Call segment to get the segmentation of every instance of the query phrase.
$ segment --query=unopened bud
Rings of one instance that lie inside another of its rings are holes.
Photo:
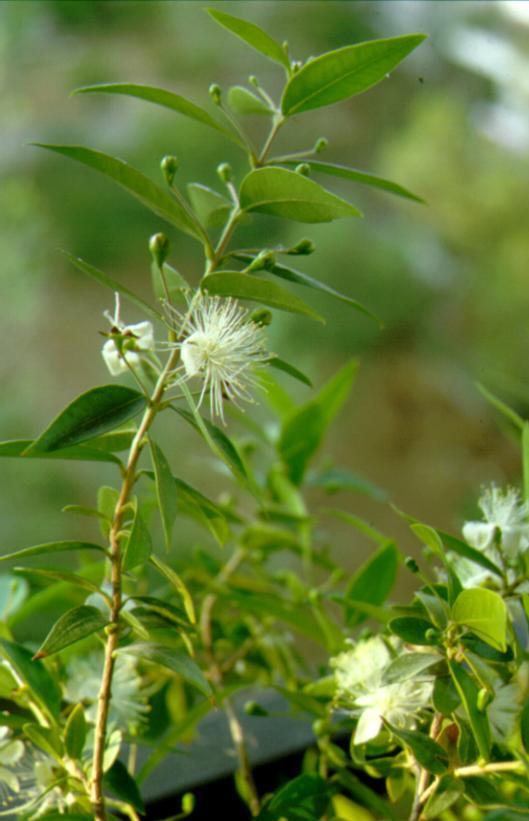
[[[294,246],[290,248],[287,252],[290,255],[309,255],[315,252],[316,248],[315,244],[312,240],[308,238],[304,238]]]
[[[221,181],[226,184],[233,180],[233,172],[231,166],[227,163],[222,163],[217,166],[217,173]]]
[[[429,641],[436,642],[440,638],[440,634],[439,631],[433,628],[428,628],[425,632],[425,639]]]
[[[149,249],[156,265],[157,265],[160,269],[167,258],[169,253],[170,245],[168,238],[162,233],[157,233],[150,238],[149,243]]]
[[[324,137],[320,137],[316,142],[314,147],[314,151],[317,153],[321,153],[322,152],[327,148],[328,144],[328,140]]]
[[[259,88],[259,85],[257,77],[254,75],[250,75],[248,78],[248,82],[253,86],[256,88]]]
[[[269,715],[268,711],[255,701],[247,701],[244,705],[244,712],[248,715],[258,717],[265,717]]]
[[[274,266],[276,262],[275,254],[271,251],[262,251],[255,257],[246,270],[249,272],[262,269],[271,270]]]
[[[219,106],[221,102],[222,92],[220,86],[215,83],[209,86],[209,94],[211,98],[215,105]]]
[[[310,166],[306,163],[301,163],[295,168],[295,172],[304,176],[309,176],[310,174]]]
[[[407,569],[411,572],[415,574],[419,573],[419,567],[416,561],[413,557],[409,556],[405,558],[404,563]]]
[[[273,315],[269,310],[265,309],[258,309],[251,313],[250,317],[250,321],[257,325],[264,327],[268,326],[272,323]]]
[[[179,166],[179,163],[177,157],[170,155],[166,155],[161,162],[161,169],[165,179],[168,185],[171,186]]]

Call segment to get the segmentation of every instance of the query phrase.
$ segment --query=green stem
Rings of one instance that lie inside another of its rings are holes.
[[[258,166],[264,165],[268,156],[269,152],[278,133],[285,121],[282,115],[278,115],[274,120],[271,130],[266,140],[256,164]]]

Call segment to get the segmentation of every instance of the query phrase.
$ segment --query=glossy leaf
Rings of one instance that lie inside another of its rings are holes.
[[[290,821],[310,821],[321,818],[325,813],[331,798],[336,789],[333,785],[318,775],[306,773],[294,778],[277,791],[263,812],[257,816],[257,821],[277,820],[286,818]]]
[[[19,559],[41,555],[46,555],[51,553],[74,552],[80,550],[93,550],[105,553],[105,549],[99,545],[90,542],[72,541],[61,541],[59,542],[51,542],[20,549],[0,556],[0,561],[6,561],[12,559]]]
[[[475,634],[493,647],[502,652],[507,649],[506,637],[507,625],[507,609],[503,598],[496,592],[484,588],[464,589],[457,598],[452,608],[451,617],[454,622],[469,628]]]
[[[256,212],[307,223],[323,223],[346,217],[362,217],[361,212],[353,205],[329,192],[314,181],[301,174],[279,167],[266,167],[253,170],[243,179],[240,190],[240,204],[242,209],[248,212]]]
[[[425,34],[413,34],[359,43],[323,54],[307,62],[297,73],[292,76],[284,91],[281,106],[284,115],[290,116],[309,110],[332,104],[363,92],[379,82],[425,39]]]
[[[451,716],[454,711],[459,707],[461,700],[451,677],[447,674],[446,676],[437,676],[435,679],[432,699],[435,710],[445,716]]]
[[[193,624],[197,621],[192,597],[183,581],[177,573],[169,566],[153,554],[149,560],[156,568],[171,584],[182,599],[183,605],[189,620]]]
[[[436,531],[445,547],[458,555],[463,557],[488,570],[497,576],[503,578],[501,569],[499,568],[480,551],[472,547],[460,539],[450,534],[445,533],[441,531]]]
[[[307,274],[288,267],[281,264],[274,264],[265,269],[272,274],[280,278],[327,294],[344,303],[375,320],[380,325],[382,324],[380,319],[368,309],[356,300],[338,291],[325,283],[313,278]],[[248,263],[252,261],[253,257],[247,254],[234,254],[235,258]]]
[[[83,704],[78,703],[70,714],[67,721],[64,734],[64,739],[66,752],[69,757],[76,760],[80,760],[81,758],[88,731],[88,726],[85,717]]]
[[[431,654],[424,652],[405,652],[395,658],[384,671],[383,678],[384,684],[391,684],[407,680],[411,678],[419,678],[422,673],[442,661],[442,656]]]
[[[108,452],[90,446],[80,445],[49,452],[33,452],[34,440],[12,440],[0,443],[0,458],[15,458],[68,460],[73,461],[85,461],[108,462],[116,464],[121,464],[119,458]]]
[[[433,629],[433,625],[428,621],[424,619],[405,616],[395,618],[390,621],[388,626],[393,633],[403,639],[405,642],[416,645],[434,645],[439,643],[439,640],[426,634]]]
[[[217,227],[224,224],[228,215],[233,207],[233,203],[214,190],[204,185],[197,183],[190,183],[187,187],[189,197],[192,207],[202,224],[211,227]]]
[[[177,512],[177,498],[173,476],[169,465],[166,458],[158,445],[151,438],[150,441],[151,454],[160,513],[164,533],[166,549],[169,550],[171,546],[172,529]]]
[[[68,646],[100,630],[109,622],[98,608],[86,605],[82,605],[64,613],[53,626],[33,659],[40,659],[56,653]]]
[[[325,432],[345,401],[351,389],[358,367],[357,361],[353,360],[332,377],[313,400],[297,409],[289,416],[283,425],[278,445],[279,452],[287,468],[289,477],[295,484],[300,484],[311,459],[319,448]]]
[[[222,271],[205,276],[201,283],[201,288],[209,294],[253,301],[277,309],[307,316],[320,322],[324,322],[323,318],[301,299],[275,283],[239,272],[229,271]]]
[[[201,240],[201,231],[177,200],[167,191],[155,183],[138,170],[119,159],[98,151],[83,146],[55,145],[35,143],[35,145],[65,156],[97,171],[110,178],[157,215],[191,236]]]
[[[305,162],[310,166],[311,171],[350,180],[354,182],[376,188],[419,203],[426,204],[423,199],[402,186],[396,183],[374,174],[356,169],[351,168],[337,164],[329,163],[309,159]],[[297,162],[284,162],[285,165],[296,166]]]
[[[245,42],[251,47],[275,62],[281,64],[289,73],[290,67],[287,55],[280,44],[258,26],[248,21],[224,12],[217,8],[210,8],[206,10],[214,20],[223,27]]]
[[[359,601],[378,606],[385,603],[395,583],[399,560],[399,555],[397,549],[393,543],[389,542],[381,547],[356,571],[348,585],[345,593],[346,619],[347,625],[351,628],[366,620],[366,614],[358,610],[356,605]],[[356,604],[348,605],[348,599]]]
[[[247,88],[240,86],[233,86],[229,89],[227,97],[228,105],[235,114],[242,115],[253,115],[270,116],[274,113],[263,100]]]
[[[249,478],[246,468],[238,451],[230,438],[217,426],[208,420],[202,419],[203,424],[206,432],[213,442],[218,452],[223,460],[231,470],[235,476],[247,482]],[[193,414],[186,409],[171,406],[173,410],[177,413],[201,435],[204,435]]]
[[[308,387],[312,387],[312,381],[304,373],[289,363],[274,355],[267,363],[270,366],[287,374],[303,384],[307,385]]]
[[[27,686],[36,702],[49,714],[55,718],[59,715],[61,699],[61,693],[57,683],[42,663],[33,660],[32,653],[22,646],[0,638],[0,654],[12,664],[18,675]]]
[[[81,87],[73,91],[73,95],[97,93],[123,95],[141,99],[174,111],[212,128],[228,137],[233,138],[233,136],[205,110],[196,104],[182,96],[166,89],[147,85],[128,83],[107,83]]]
[[[126,572],[147,562],[152,552],[153,546],[149,530],[137,505],[129,538],[123,550],[123,570]]]
[[[448,765],[448,756],[444,749],[432,739],[420,732],[402,729],[385,722],[386,725],[394,736],[404,743],[412,751],[413,755],[419,764],[434,775],[441,775],[446,772]]]
[[[62,252],[75,267],[89,277],[112,290],[113,292],[117,292],[128,300],[144,313],[150,316],[154,319],[159,319],[161,314],[128,288],[84,260],[65,251]]]
[[[134,778],[131,776],[126,767],[118,758],[105,773],[103,780],[104,786],[120,799],[135,809],[139,814],[145,814],[145,807],[138,787]]]
[[[461,664],[454,661],[448,661],[448,665],[453,682],[464,706],[479,753],[487,761],[489,756],[491,741],[490,728],[486,714],[478,708],[478,699],[479,689],[477,685]]]
[[[177,650],[168,648],[158,644],[144,642],[129,645],[120,649],[116,652],[135,656],[144,661],[148,661],[170,670],[180,676],[208,697],[212,695],[211,686],[199,667],[188,655]]]
[[[49,426],[33,443],[27,451],[30,455],[49,452],[81,443],[113,429],[142,411],[146,405],[146,398],[137,391],[121,385],[108,385],[94,388],[76,398]]]

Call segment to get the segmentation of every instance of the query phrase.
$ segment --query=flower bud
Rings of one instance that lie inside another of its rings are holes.
[[[265,717],[269,715],[268,711],[255,701],[247,701],[244,705],[244,712],[248,715],[258,717]]]
[[[214,83],[209,86],[208,92],[211,98],[215,105],[221,105],[221,99],[222,93],[221,89],[219,85]]]
[[[258,325],[263,327],[268,326],[272,323],[273,315],[269,310],[265,309],[258,309],[251,313],[250,317],[250,321]]]
[[[195,796],[191,793],[185,793],[182,797],[181,808],[183,813],[187,815],[191,814],[195,807]]]
[[[166,155],[161,162],[161,169],[165,179],[166,183],[171,186],[179,166],[179,163],[177,157],[170,155]]]
[[[232,168],[229,164],[224,162],[217,166],[217,173],[221,181],[226,184],[230,183],[233,179],[233,173]]]
[[[306,163],[301,163],[295,168],[295,172],[304,176],[309,176],[310,174],[310,166]]]
[[[156,265],[157,265],[160,269],[167,258],[169,253],[170,245],[168,238],[162,233],[157,233],[150,238],[149,243],[149,249]]]
[[[290,255],[308,255],[313,254],[316,249],[315,243],[309,238],[305,238],[300,241],[294,246],[290,248],[287,252]]]
[[[248,273],[257,270],[263,270],[261,269],[271,270],[274,266],[276,262],[275,254],[271,251],[261,251],[250,264],[246,270]]]
[[[425,638],[429,641],[437,642],[440,637],[440,635],[439,631],[433,628],[430,628],[425,631]]]
[[[314,148],[315,153],[320,153],[324,151],[327,147],[328,145],[328,141],[325,137],[320,137],[316,142]]]
[[[257,77],[254,75],[250,75],[248,78],[248,82],[253,86],[256,88],[259,88],[259,85]]]
[[[411,572],[415,574],[419,573],[419,567],[416,561],[413,557],[409,556],[405,558],[404,563],[407,569]]]

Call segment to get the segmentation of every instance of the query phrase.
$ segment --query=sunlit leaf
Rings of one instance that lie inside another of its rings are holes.
[[[259,27],[253,23],[227,13],[217,8],[208,8],[207,10],[211,17],[223,27],[245,42],[254,49],[285,68],[289,73],[290,67],[287,55],[282,47],[278,42]]]
[[[53,626],[35,655],[33,659],[39,659],[47,657],[80,640],[102,629],[109,622],[98,608],[86,605],[82,605],[64,613]]]

